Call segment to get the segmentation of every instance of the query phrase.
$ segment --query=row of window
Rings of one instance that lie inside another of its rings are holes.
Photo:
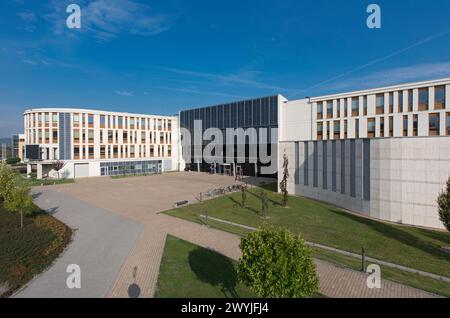
[[[348,120],[344,120],[342,124],[340,120],[336,120],[332,121],[327,121],[326,129],[324,131],[324,122],[317,122],[317,140],[330,139],[348,139]],[[380,117],[379,124],[380,136],[385,136],[392,137],[394,134],[394,116],[388,116],[388,118]],[[440,135],[440,113],[430,113],[428,117],[429,123],[428,128],[429,129],[428,136],[436,136]],[[367,138],[376,138],[376,118],[367,118]],[[411,118],[412,122],[412,136],[418,136],[418,114],[413,114]],[[403,115],[402,122],[402,136],[408,136],[408,127],[410,116],[406,115]],[[450,111],[446,115],[446,135],[450,136]],[[359,134],[360,132],[359,119],[355,119],[355,137],[356,139],[360,138]],[[342,136],[341,135],[341,123],[344,129]],[[333,123],[333,135],[331,132],[331,123]]]
[[[414,90],[407,90],[406,92],[407,96],[404,96],[405,92],[403,91],[398,91],[397,98],[398,98],[397,103],[394,102],[394,92],[387,93],[388,109],[387,113],[403,113],[404,111],[411,112],[413,111],[414,98]],[[341,118],[341,107],[343,107],[343,117],[349,117],[366,116],[368,113],[368,95],[362,97],[363,103],[362,114],[360,108],[360,97],[354,97],[350,99],[351,103],[351,112],[349,115],[348,99],[338,100],[337,103],[337,117]],[[442,85],[434,87],[434,110],[446,109],[446,87]],[[334,118],[333,111],[333,100],[323,101],[317,103],[317,119],[329,118]],[[418,89],[418,111],[426,111],[430,109],[430,89],[428,87]],[[376,114],[385,114],[385,93],[376,94]],[[393,109],[395,104],[397,105],[397,109]]]
[[[100,146],[100,159],[121,158],[136,158],[159,157],[164,156],[164,146],[152,146],[154,145],[149,146],[149,151],[147,154],[147,149],[145,145],[115,145],[113,146]],[[94,159],[95,153],[94,146],[90,146],[86,148],[78,146],[73,146],[74,160],[85,159]],[[167,145],[167,156],[170,157],[172,156],[172,147],[169,145]]]
[[[34,144],[57,144],[58,142],[58,134],[57,130],[43,129],[34,130],[36,129],[30,129],[28,132],[27,136],[28,138],[27,143]]]
[[[147,137],[151,144],[156,144],[158,140],[157,137],[157,133],[152,131],[148,133],[143,131],[139,132],[133,131],[122,131],[121,137],[118,131],[110,130],[100,130],[100,143],[118,143],[120,139],[124,144],[131,143],[137,144],[139,140],[143,144],[147,143]],[[94,129],[85,130],[81,131],[77,129],[73,131],[73,137],[74,143],[79,143],[87,140],[88,143],[94,143]],[[159,144],[172,144],[172,134],[169,132],[159,132]]]
[[[127,129],[151,130],[168,131],[172,131],[172,120],[158,119],[144,118],[124,116],[110,115],[100,115],[100,128]],[[73,123],[74,127],[85,127],[94,128],[94,114],[82,114],[74,113],[73,116]]]
[[[47,112],[49,113],[35,113],[27,114],[25,118],[26,122],[28,128],[37,127],[57,127],[58,123],[58,114],[56,113],[51,113]]]

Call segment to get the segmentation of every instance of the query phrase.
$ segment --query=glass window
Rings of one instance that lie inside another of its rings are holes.
[[[322,140],[323,138],[323,123],[318,123],[317,126],[317,138],[318,140]]]
[[[445,90],[445,86],[438,86],[436,87],[435,88],[435,109],[445,109],[446,105],[445,104],[446,95]]]
[[[418,115],[416,114],[414,115],[413,116],[413,136],[418,136]]]
[[[399,113],[403,112],[403,92],[401,91],[399,92],[398,93],[398,108],[397,112]]]
[[[323,102],[318,102],[317,105],[317,117],[318,119],[322,119],[323,117]]]
[[[409,116],[405,115],[403,117],[403,136],[407,136],[408,134],[408,117]]]
[[[356,97],[352,98],[352,116],[358,116],[359,114],[359,97]]]
[[[376,97],[376,114],[383,114],[384,112],[384,94],[377,94]]]
[[[123,127],[123,118],[124,117],[120,116],[118,118],[118,127],[121,128]]]
[[[366,116],[368,112],[367,109],[368,111],[368,98],[369,97],[365,96],[363,98],[363,110],[364,114],[362,115]]]
[[[439,117],[439,113],[435,113],[433,114],[429,114],[429,135],[431,136],[435,136],[439,135],[440,128],[439,121],[440,121]]]
[[[447,112],[446,115],[446,134],[449,135],[450,135],[450,112]]]
[[[371,138],[375,137],[375,118],[369,118],[368,121],[368,137]]]
[[[428,88],[421,88],[423,89],[419,89],[419,111],[424,111],[429,109],[429,92]]]
[[[408,93],[408,111],[411,112],[413,111],[414,97],[413,90],[409,90]]]
[[[327,118],[332,118],[333,116],[333,101],[327,101]]]
[[[385,133],[385,129],[384,129],[385,127],[384,123],[385,121],[384,117],[381,117],[380,120],[380,136],[383,137],[384,137]]]
[[[101,115],[100,118],[100,124],[103,129],[105,126],[105,121],[106,123],[105,116],[106,115]]]

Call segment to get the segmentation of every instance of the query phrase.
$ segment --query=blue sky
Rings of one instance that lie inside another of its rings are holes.
[[[262,0],[213,0],[168,0],[160,1],[114,0],[29,1],[25,0],[1,0],[0,5],[0,136],[7,136],[22,129],[22,111],[31,107],[76,107],[159,114],[174,114],[181,109],[279,93],[293,99],[330,93],[428,79],[450,77],[450,0],[373,1],[353,0],[330,1],[320,0],[309,1],[291,0],[274,1]],[[66,29],[66,6],[71,3],[79,4],[82,11],[82,30]],[[371,30],[366,27],[366,8],[369,3],[378,3],[382,10],[382,29]]]

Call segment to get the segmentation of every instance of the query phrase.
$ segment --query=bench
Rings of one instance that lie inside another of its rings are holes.
[[[175,208],[179,208],[187,205],[188,204],[188,200],[183,200],[185,201],[180,201],[175,203],[174,206]]]

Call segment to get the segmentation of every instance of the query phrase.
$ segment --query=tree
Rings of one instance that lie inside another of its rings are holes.
[[[242,200],[241,204],[242,208],[247,208],[247,186],[248,185],[244,184],[242,185],[241,186],[241,190]]]
[[[15,185],[15,179],[14,174],[12,170],[8,165],[3,162],[0,162],[0,200],[6,200],[13,190]]]
[[[269,207],[267,193],[263,190],[260,191],[261,207],[261,215],[263,218],[267,218],[268,214],[268,211]]]
[[[24,185],[20,185],[15,187],[11,193],[7,198],[5,202],[5,206],[9,211],[16,212],[20,213],[21,219],[21,228],[23,228],[23,219],[24,213],[32,212],[33,205],[32,200],[29,194],[30,189]]]
[[[288,164],[288,158],[286,154],[284,154],[283,157],[283,177],[280,183],[280,189],[282,193],[282,206],[285,207],[287,206],[288,202],[288,197],[287,182],[289,177]]]
[[[249,286],[251,290],[261,297],[266,298],[280,298],[284,297],[295,298],[300,298],[309,297],[317,293],[319,285],[314,263],[312,259],[312,252],[301,237],[292,235],[288,230],[269,227],[265,227],[242,238],[240,245],[242,255],[237,268],[239,280]]]
[[[65,165],[64,161],[59,160],[55,160],[57,161],[53,162],[52,167],[58,174],[58,179],[60,179],[60,171],[64,166]]]
[[[450,231],[450,176],[446,184],[446,189],[442,190],[438,197],[437,201],[438,205],[438,210],[440,219],[443,223],[447,230]]]

